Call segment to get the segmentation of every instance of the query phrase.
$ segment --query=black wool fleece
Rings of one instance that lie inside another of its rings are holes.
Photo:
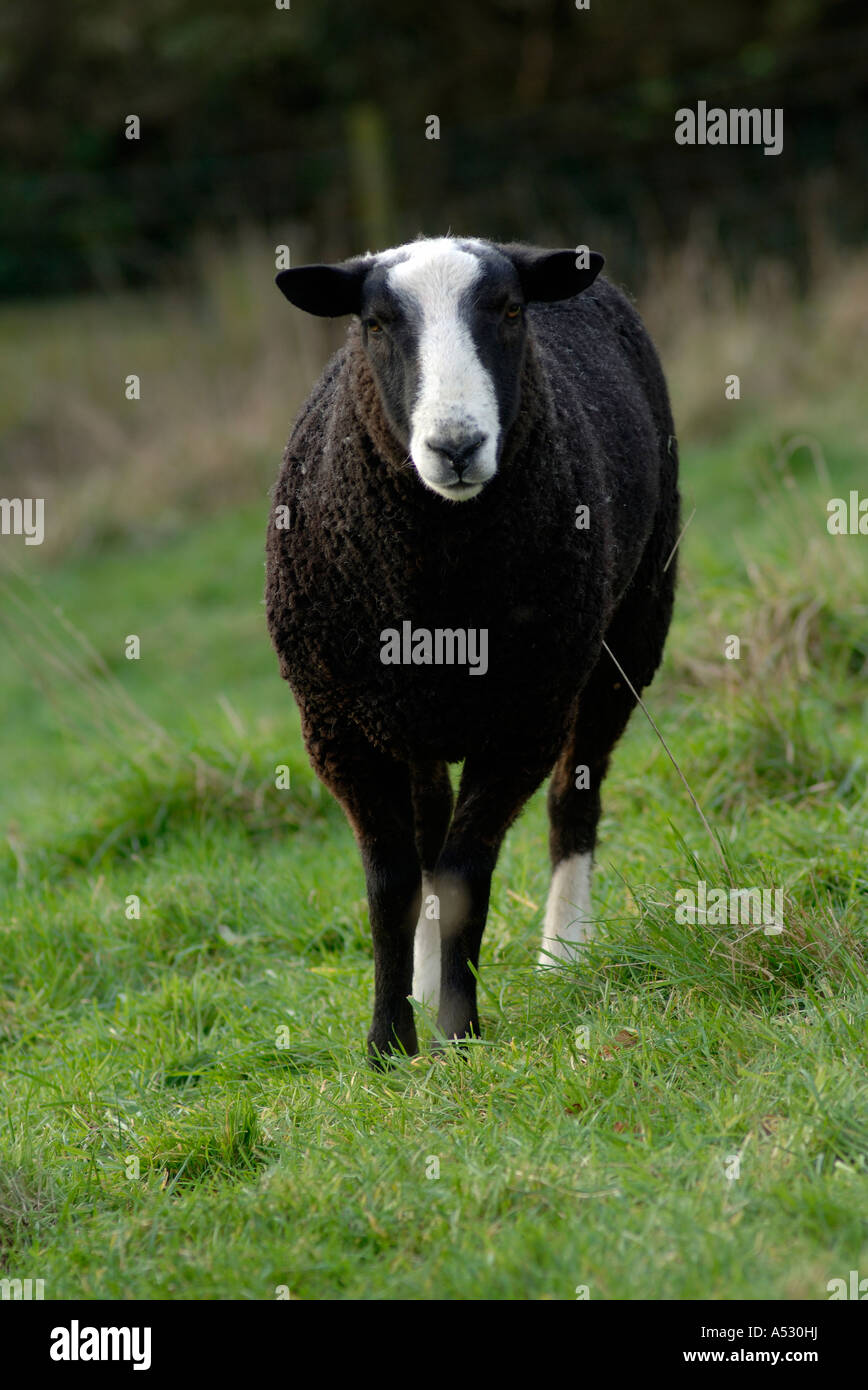
[[[376,749],[401,762],[459,761],[472,752],[509,748],[518,760],[526,747],[553,766],[575,714],[577,696],[600,656],[601,642],[625,595],[638,585],[654,623],[620,633],[616,656],[638,689],[648,684],[656,668],[671,615],[674,560],[664,583],[663,570],[678,535],[677,455],[667,389],[656,353],[631,303],[612,283],[600,279],[573,300],[530,305],[519,414],[505,441],[497,474],[475,499],[454,504],[426,488],[386,421],[356,323],[308,398],[286,448],[268,526],[266,604],[269,628],[283,673],[298,700],[306,733],[328,734],[350,724]],[[472,677],[466,666],[383,665],[381,632],[409,620],[414,628],[488,630],[488,671]],[[580,507],[588,507],[587,529],[575,525]]]

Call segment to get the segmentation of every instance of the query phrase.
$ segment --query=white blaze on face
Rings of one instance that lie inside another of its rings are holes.
[[[388,275],[389,286],[414,306],[419,322],[418,358],[419,386],[410,421],[410,455],[415,466],[425,484],[451,500],[463,500],[477,494],[485,482],[496,473],[500,423],[494,382],[481,362],[468,323],[461,311],[461,301],[482,273],[477,256],[444,238],[410,244],[403,259],[394,265]],[[462,482],[455,486],[457,475],[445,456],[431,448],[432,441],[467,440],[480,436],[485,437],[468,464]]]

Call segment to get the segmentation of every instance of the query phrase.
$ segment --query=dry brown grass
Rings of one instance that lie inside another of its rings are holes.
[[[865,560],[860,537],[831,538],[825,526],[827,500],[832,491],[821,451],[814,458],[815,477],[796,479],[783,450],[755,480],[755,490],[765,513],[774,517],[781,540],[768,552],[737,540],[746,583],[702,586],[701,594],[688,583],[683,586],[681,604],[697,641],[690,648],[679,649],[674,658],[675,677],[680,686],[731,688],[762,698],[782,689],[797,690],[825,675],[851,678],[856,697],[868,673],[868,611]],[[739,634],[741,648],[739,661],[721,661],[720,644],[723,633]]]
[[[84,548],[115,534],[140,536],[155,528],[169,531],[191,518],[255,497],[272,483],[289,426],[331,347],[327,328],[292,313],[273,285],[273,248],[252,236],[229,249],[208,242],[198,249],[199,292],[184,294],[174,291],[77,300],[32,307],[14,306],[0,315],[0,427],[3,438],[2,495],[44,496],[47,518],[45,554]],[[133,372],[141,378],[141,401],[125,400],[125,377]]]
[[[197,251],[199,288],[8,307],[0,313],[0,495],[45,497],[48,522],[43,555],[88,548],[112,537],[137,538],[180,528],[192,518],[263,496],[272,483],[292,418],[345,328],[293,313],[273,286],[273,244],[252,231],[232,246],[204,241]],[[681,442],[724,438],[755,413],[782,435],[822,429],[827,413],[859,448],[868,443],[859,379],[868,346],[868,254],[846,256],[823,246],[810,294],[800,298],[782,265],[760,260],[750,287],[737,290],[713,242],[698,235],[687,247],[656,257],[639,302],[667,366]],[[743,398],[737,404],[724,399],[724,377],[739,373]],[[141,377],[141,401],[126,401],[123,379],[132,372]],[[296,261],[305,259],[301,236],[292,244]]]
[[[868,446],[868,422],[864,408],[864,364],[868,351],[868,252],[846,253],[819,239],[813,258],[814,269],[808,294],[798,294],[793,272],[774,258],[759,258],[750,285],[737,287],[714,241],[698,236],[689,245],[655,258],[638,302],[666,365],[680,439],[719,439],[760,413],[770,433],[800,434],[809,420],[815,430],[834,420],[838,433],[845,422],[851,442],[861,448]],[[741,396],[738,402],[725,399],[724,378],[733,373],[740,377]]]

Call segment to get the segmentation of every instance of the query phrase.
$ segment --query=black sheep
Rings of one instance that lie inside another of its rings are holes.
[[[306,746],[316,773],[340,801],[357,837],[365,870],[375,959],[375,1008],[368,1046],[375,1060],[395,1050],[418,1050],[410,995],[439,1005],[438,1026],[449,1038],[479,1034],[475,981],[493,871],[505,832],[549,772],[550,851],[553,870],[540,963],[570,959],[590,933],[590,876],[603,776],[636,700],[660,663],[672,610],[679,514],[676,445],[666,385],[656,353],[631,303],[599,274],[601,256],[442,237],[336,265],[282,271],[277,282],[290,301],[313,314],[358,316],[298,416],[275,490],[267,540],[267,614],[272,639],[299,706]],[[465,761],[455,808],[446,764]],[[626,683],[602,645],[604,640],[630,679]]]

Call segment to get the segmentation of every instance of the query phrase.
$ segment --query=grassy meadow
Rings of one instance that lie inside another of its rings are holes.
[[[0,1276],[44,1279],[46,1299],[575,1299],[827,1299],[827,1281],[868,1267],[868,980],[868,537],[828,535],[826,501],[864,485],[868,431],[856,365],[866,358],[868,259],[819,251],[811,292],[803,299],[773,263],[738,290],[701,244],[653,266],[639,303],[662,349],[681,439],[685,522],[678,604],[664,667],[645,698],[720,843],[711,841],[657,735],[637,710],[607,778],[595,889],[600,934],[580,968],[552,976],[533,969],[548,881],[544,791],[509,834],[495,879],[481,975],[482,1042],[373,1073],[364,1061],[373,969],[361,866],[344,816],[308,770],[295,709],[268,642],[263,605],[266,498],[292,417],[339,333],[292,312],[271,285],[268,249],[254,238],[235,248],[203,247],[197,289],[0,310],[1,495],[46,497],[46,545],[0,537]],[[785,932],[675,922],[675,892],[698,883],[783,889]],[[141,375],[141,401],[123,399],[127,374]],[[741,399],[725,399],[724,377],[739,374]],[[723,659],[727,636],[740,636],[740,660]],[[129,636],[140,638],[139,660],[124,656]]]

